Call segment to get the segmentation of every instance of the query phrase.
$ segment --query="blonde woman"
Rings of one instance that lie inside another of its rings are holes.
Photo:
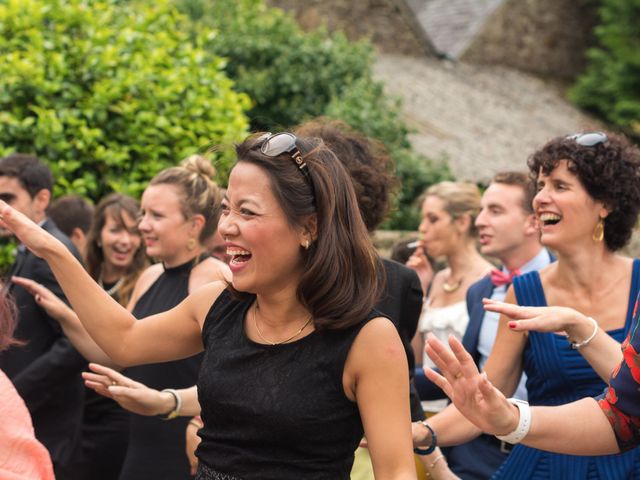
[[[434,366],[424,352],[424,341],[427,333],[433,333],[437,338],[446,339],[450,333],[461,339],[468,322],[468,316],[465,297],[469,286],[484,276],[493,266],[479,254],[476,245],[477,230],[474,223],[480,208],[480,194],[477,187],[471,183],[451,182],[441,182],[431,187],[425,192],[422,204],[422,219],[419,229],[421,240],[417,250],[406,264],[420,272],[429,270],[426,254],[432,257],[446,259],[447,267],[436,274],[428,287],[423,309],[414,343],[417,365]],[[432,394],[425,382],[419,382],[418,388],[424,401],[441,398],[442,393],[434,389]],[[425,405],[427,411],[438,411],[446,405],[447,400],[434,400]],[[417,375],[424,380],[421,367],[417,367]]]

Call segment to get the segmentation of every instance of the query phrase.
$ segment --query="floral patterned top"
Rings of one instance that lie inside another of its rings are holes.
[[[609,387],[602,396],[598,398],[599,405],[611,424],[621,451],[627,451],[640,445],[640,354],[640,314],[639,307],[640,295],[636,301],[633,313],[633,323],[629,334],[622,344],[623,360],[613,371],[609,382]]]

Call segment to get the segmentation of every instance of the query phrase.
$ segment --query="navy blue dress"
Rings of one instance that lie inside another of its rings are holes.
[[[530,332],[524,354],[524,370],[528,378],[526,385],[530,404],[550,406],[565,404],[586,397],[598,396],[607,386],[577,350],[572,349],[566,337],[552,333]],[[640,453],[637,449],[621,455],[595,456],[575,456],[552,453],[532,448],[520,444],[515,446],[507,459],[496,473],[493,479],[581,479],[592,479],[625,480],[640,477]],[[519,305],[534,306],[547,306],[538,272],[531,272],[514,279],[513,285]],[[621,343],[627,335],[632,324],[633,308],[639,288],[640,261],[634,260],[625,327],[606,332]]]

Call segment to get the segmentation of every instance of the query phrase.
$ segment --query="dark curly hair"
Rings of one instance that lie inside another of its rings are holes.
[[[300,136],[321,138],[346,168],[352,180],[358,203],[359,208],[368,231],[372,232],[385,220],[390,208],[390,198],[400,183],[393,173],[394,164],[385,147],[378,141],[367,137],[340,121],[322,117],[317,119],[303,123],[295,129],[295,133]]]
[[[629,242],[640,210],[640,150],[624,136],[607,132],[608,141],[591,146],[580,145],[573,137],[559,137],[550,141],[530,157],[527,162],[532,177],[536,180],[541,171],[546,175],[550,174],[562,160],[568,160],[568,170],[576,175],[582,185],[593,199],[602,202],[611,212],[604,220],[605,229],[604,238],[605,244],[610,251],[617,251]]]

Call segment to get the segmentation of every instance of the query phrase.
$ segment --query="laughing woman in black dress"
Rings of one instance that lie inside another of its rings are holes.
[[[237,147],[238,161],[231,173],[219,227],[231,258],[232,281],[204,285],[171,310],[138,321],[89,280],[82,268],[55,239],[10,207],[0,202],[1,222],[49,264],[89,333],[116,362],[127,365],[165,361],[188,357],[205,349],[198,380],[198,391],[204,425],[200,435],[198,479],[303,479],[348,480],[354,452],[364,432],[367,438],[377,480],[415,480],[410,425],[407,359],[394,324],[372,309],[384,287],[381,264],[362,221],[350,179],[339,161],[319,140],[299,138],[286,134],[251,137]]]

